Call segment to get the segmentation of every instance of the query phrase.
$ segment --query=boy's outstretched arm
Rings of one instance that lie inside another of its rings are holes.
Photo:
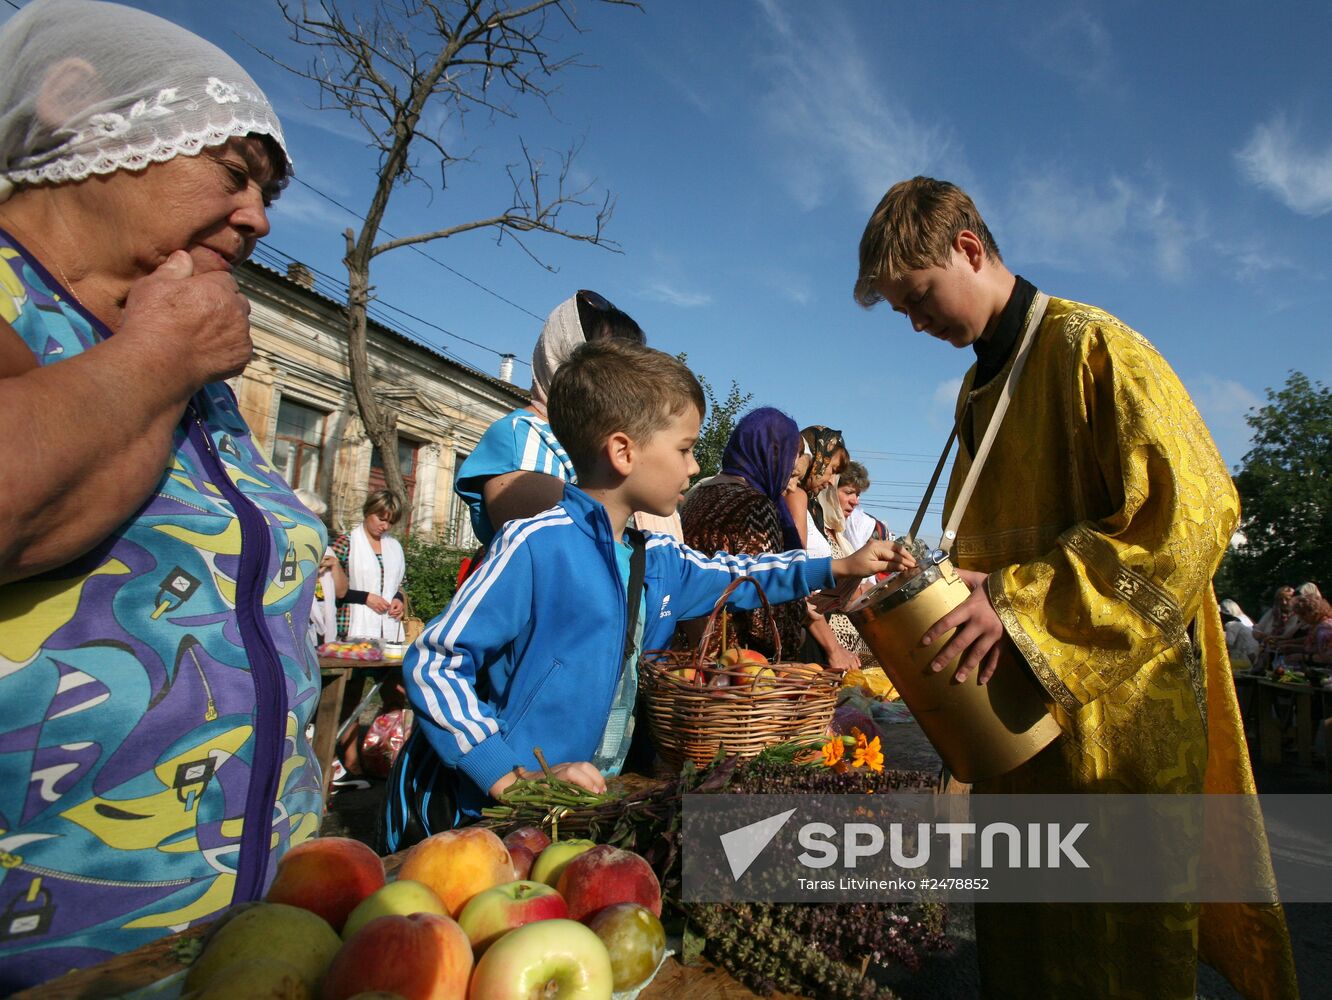
[[[852,555],[832,561],[832,572],[835,579],[840,580],[851,579],[858,580],[884,572],[890,573],[912,568],[916,565],[915,557],[898,543],[872,539]]]

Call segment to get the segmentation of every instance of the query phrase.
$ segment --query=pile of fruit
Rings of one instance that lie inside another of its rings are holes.
[[[378,643],[370,640],[359,641],[327,642],[317,648],[318,655],[324,657],[364,661],[378,661],[384,658]]]
[[[586,1000],[607,1000],[620,991],[638,991],[652,979],[666,955],[659,882],[647,862],[631,852],[585,840],[552,841],[541,829],[519,828],[502,840],[488,828],[468,827],[431,836],[409,851],[395,880],[386,882],[381,860],[362,842],[336,837],[312,839],[286,852],[264,902],[238,905],[215,922],[185,980],[184,994],[200,1000],[230,1000],[241,997],[280,1000],[345,1000],[362,995],[405,1000],[511,1000],[534,997]]]
[[[932,773],[859,767],[831,767],[801,762],[820,753],[809,741],[799,740],[770,746],[753,760],[725,759],[704,770],[687,763],[680,775],[628,791],[614,790],[604,796],[579,795],[543,779],[514,783],[501,804],[484,812],[499,832],[519,823],[557,825],[637,853],[652,864],[662,887],[668,925],[683,938],[683,960],[689,965],[703,955],[763,996],[779,989],[819,1000],[893,997],[882,980],[913,973],[928,953],[946,950],[947,905],[942,903],[774,904],[690,903],[681,900],[681,808],[684,794],[872,794],[933,792],[937,778]]]
[[[772,664],[763,654],[751,649],[733,647],[725,650],[713,661],[704,660],[669,670],[666,675],[672,682],[682,686],[711,690],[719,697],[734,697],[745,693],[768,694],[781,690],[785,694],[798,697],[805,693],[801,689],[779,684],[779,679],[808,681],[819,677],[823,669],[820,665],[791,662]]]

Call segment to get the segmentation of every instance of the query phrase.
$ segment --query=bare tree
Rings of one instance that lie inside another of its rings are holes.
[[[469,156],[444,140],[444,125],[476,111],[516,119],[515,97],[526,95],[548,103],[556,73],[577,64],[575,55],[553,56],[560,24],[578,32],[572,0],[537,0],[509,5],[498,0],[381,0],[356,4],[349,15],[333,0],[277,0],[296,42],[317,50],[307,66],[291,66],[267,52],[266,57],[319,86],[320,107],[344,110],[365,129],[380,157],[375,185],[360,231],[346,229],[348,361],[354,396],[368,436],[379,449],[387,487],[406,502],[406,491],[398,457],[396,414],[376,400],[367,351],[367,308],[374,294],[370,279],[373,259],[390,250],[487,229],[512,238],[536,263],[547,266],[523,239],[529,233],[544,233],[618,250],[602,233],[614,206],[609,193],[593,200],[590,186],[570,187],[570,167],[578,147],[563,152],[553,173],[520,140],[521,162],[506,167],[513,194],[508,206],[496,214],[379,242],[381,224],[395,188],[423,178],[412,147],[420,142],[442,172]],[[592,215],[585,225],[566,224],[562,214],[573,207]],[[442,121],[437,128],[421,130],[427,110]],[[637,7],[637,0],[596,0],[601,3]]]

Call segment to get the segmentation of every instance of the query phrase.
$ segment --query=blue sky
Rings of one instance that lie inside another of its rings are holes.
[[[578,0],[581,35],[566,30],[555,52],[579,52],[591,68],[566,71],[549,106],[519,101],[517,124],[474,117],[445,133],[473,151],[473,162],[450,170],[447,189],[409,188],[397,194],[385,226],[398,235],[493,214],[507,205],[502,168],[518,158],[517,136],[545,155],[581,140],[573,176],[617,197],[609,232],[623,254],[537,237],[528,246],[559,273],[543,271],[511,243],[478,233],[431,245],[430,254],[522,307],[516,309],[408,250],[380,257],[373,277],[381,299],[491,348],[528,358],[545,313],[578,286],[597,289],[640,321],[654,347],[681,352],[721,390],[734,378],[760,402],[780,406],[801,422],[839,427],[876,482],[864,499],[894,529],[905,529],[948,428],[955,389],[972,356],[917,333],[884,306],[866,313],[851,298],[858,240],[868,214],[888,185],[920,172],[956,180],[974,195],[1011,267],[1052,293],[1101,305],[1144,333],[1176,368],[1233,467],[1249,447],[1243,415],[1293,368],[1332,381],[1326,252],[1332,209],[1332,5],[1321,3],[948,3],[649,0],[639,13]],[[204,4],[177,0],[135,4],[181,22],[234,54],[264,86],[281,114],[300,177],[353,208],[368,201],[374,161],[348,118],[315,109],[312,88],[256,56],[246,41],[289,52],[270,0]],[[338,276],[346,214],[295,184],[274,208],[271,246]],[[420,327],[422,337],[493,374],[497,356]]]

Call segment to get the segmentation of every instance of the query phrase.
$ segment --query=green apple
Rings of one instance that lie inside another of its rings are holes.
[[[549,919],[527,924],[504,935],[481,956],[473,972],[468,996],[488,1000],[528,1000],[534,996],[555,1000],[610,1000],[613,990],[613,975],[609,953],[599,937],[582,924],[569,919]]]
[[[380,916],[391,915],[409,916],[416,913],[429,913],[447,916],[447,910],[436,892],[421,882],[406,879],[388,883],[373,893],[356,906],[348,916],[342,932],[342,940],[347,940],[366,923]]]
[[[555,886],[566,865],[576,857],[596,846],[595,841],[583,839],[569,839],[556,842],[547,847],[537,856],[530,873],[530,880],[544,883],[551,886]]]

